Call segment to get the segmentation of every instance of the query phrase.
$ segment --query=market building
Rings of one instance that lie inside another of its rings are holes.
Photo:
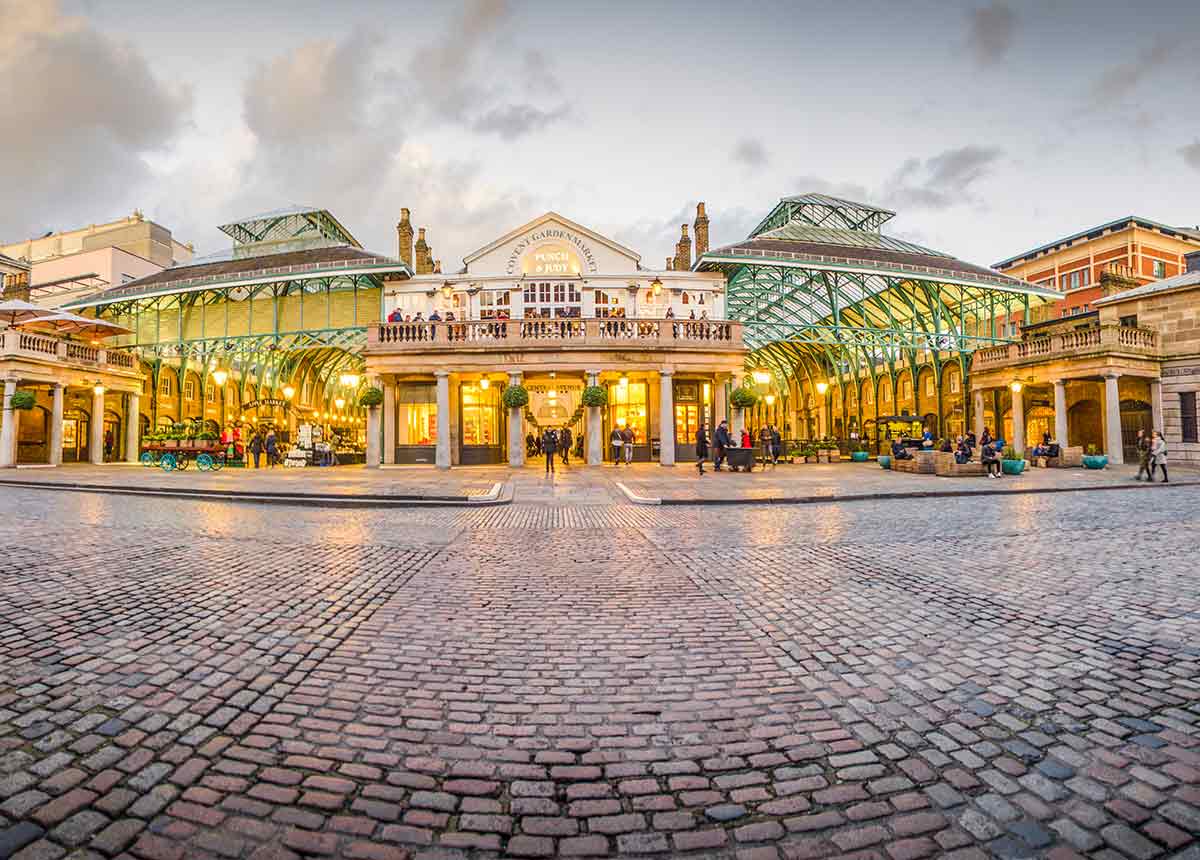
[[[594,464],[612,456],[607,440],[613,428],[633,430],[635,459],[666,464],[694,459],[694,435],[701,422],[710,427],[726,416],[725,387],[740,384],[745,358],[740,324],[726,320],[725,281],[720,273],[691,271],[691,239],[684,224],[676,253],[664,267],[644,268],[638,253],[555,212],[546,213],[466,256],[459,272],[442,274],[419,231],[415,246],[407,209],[398,226],[401,258],[413,260],[417,275],[384,288],[384,321],[370,328],[365,354],[366,373],[383,388],[383,462],[434,464],[524,463],[527,439],[545,427],[569,427],[587,461]],[[520,383],[531,399],[525,409],[505,409],[501,400],[504,387]],[[607,392],[607,406],[588,410],[580,402],[586,386],[602,386]],[[700,254],[707,248],[707,216],[701,203],[694,224]]]

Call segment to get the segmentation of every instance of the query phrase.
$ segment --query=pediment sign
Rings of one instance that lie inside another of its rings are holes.
[[[465,258],[470,274],[539,278],[575,278],[598,274],[618,273],[623,274],[637,271],[640,258],[635,252],[585,227],[553,213],[547,213]]]

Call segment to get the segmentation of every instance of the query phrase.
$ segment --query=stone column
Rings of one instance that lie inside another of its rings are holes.
[[[380,406],[372,406],[367,408],[366,429],[366,449],[365,464],[367,468],[379,468],[381,464],[381,445]]]
[[[64,393],[65,386],[61,384],[55,384],[52,389],[52,404],[49,461],[51,465],[57,466],[61,465],[62,459],[63,435]]]
[[[4,383],[2,414],[0,428],[0,468],[10,468],[15,466],[16,455],[18,410],[14,410],[11,405],[11,398],[16,390],[16,379],[7,379]]]
[[[438,469],[449,469],[451,464],[450,413],[449,382],[449,372],[444,370],[435,371],[436,385],[437,425],[436,455],[435,460]]]
[[[128,403],[126,413],[125,461],[129,463],[137,463],[139,459],[140,449],[140,394],[131,392],[128,396]]]
[[[1119,399],[1118,374],[1105,375],[1105,430],[1106,452],[1110,464],[1124,464],[1122,435],[1121,431]]]
[[[976,389],[973,393],[973,426],[975,435],[977,440],[982,437],[985,424],[984,399],[984,393],[982,389]]]
[[[602,407],[587,407],[586,434],[586,445],[587,465],[592,466],[602,465],[604,440],[602,436]],[[587,373],[587,386],[598,386],[600,371],[590,369]]]
[[[383,381],[382,388],[384,396],[382,417],[383,425],[383,446],[382,459],[384,464],[390,465],[395,463],[396,447],[395,443],[396,431],[396,404],[395,399],[396,395],[395,386],[392,381]]]
[[[1165,434],[1162,397],[1162,384],[1161,379],[1150,379],[1150,386],[1152,413],[1152,429],[1156,430],[1161,433]]]
[[[1011,390],[1013,437],[1010,443],[1019,456],[1024,457],[1025,451],[1025,419],[1023,405],[1023,390]]]
[[[510,467],[515,468],[523,467],[526,461],[524,435],[525,437],[523,408],[514,408],[509,410],[508,421],[508,463]],[[509,371],[509,385],[513,386],[521,384],[523,374],[519,371]]]
[[[98,392],[93,388],[92,412],[90,425],[89,454],[89,459],[92,464],[104,464],[104,417],[105,397],[103,391]]]
[[[731,408],[730,432],[740,439],[741,433],[745,425],[745,410],[738,408]],[[731,379],[731,390],[735,390],[742,387],[742,378],[741,374],[734,374]]]
[[[1066,395],[1065,387],[1066,381],[1061,379],[1054,381],[1054,407],[1055,429],[1055,442],[1063,449],[1069,445],[1068,434],[1068,421]]]
[[[726,382],[723,374],[719,374],[714,377],[713,392],[714,417],[712,430],[722,422],[727,420],[727,399]]]
[[[673,389],[673,370],[661,370],[660,375],[660,466],[675,466],[675,435]]]

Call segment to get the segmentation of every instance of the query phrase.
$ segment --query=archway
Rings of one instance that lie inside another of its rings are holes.
[[[1122,399],[1120,403],[1120,420],[1124,458],[1126,462],[1136,462],[1138,458],[1137,443],[1137,434],[1139,430],[1148,434],[1156,429],[1162,432],[1164,428],[1154,428],[1151,404],[1139,399]]]
[[[37,403],[32,409],[23,412],[18,419],[17,432],[17,464],[43,464],[49,462],[50,420],[50,411]]]
[[[1098,450],[1104,450],[1102,412],[1099,401],[1094,399],[1084,399],[1073,404],[1068,410],[1068,434],[1071,442],[1078,446],[1082,446],[1086,452],[1088,445],[1095,445]]]

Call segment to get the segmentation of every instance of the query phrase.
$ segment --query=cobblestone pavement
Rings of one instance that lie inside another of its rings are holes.
[[[5,490],[0,502],[0,857],[226,858],[678,855],[724,857],[1121,857],[1196,856],[1200,826],[1200,489],[1184,489],[778,507],[666,508],[538,504],[476,510],[344,511]]]

